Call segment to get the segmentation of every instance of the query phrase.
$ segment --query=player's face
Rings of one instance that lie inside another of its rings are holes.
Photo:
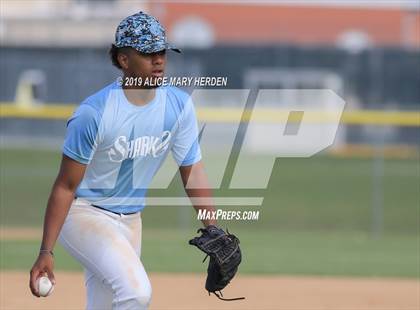
[[[154,80],[163,77],[166,64],[166,50],[154,53],[147,54],[139,52],[133,49],[128,55],[127,60],[127,68],[125,71],[126,76],[135,77],[142,77],[143,81],[147,78]]]

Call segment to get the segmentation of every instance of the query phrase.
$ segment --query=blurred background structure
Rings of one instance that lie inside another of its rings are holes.
[[[169,40],[184,50],[182,55],[169,54],[168,76],[228,76],[228,89],[332,89],[347,102],[334,146],[314,157],[307,159],[277,159],[261,211],[261,219],[257,222],[229,222],[229,227],[255,242],[247,244],[250,261],[244,268],[248,272],[373,275],[418,277],[418,243],[420,187],[419,145],[420,138],[420,13],[418,1],[317,0],[281,1],[184,1],[84,0],[0,0],[0,80],[1,213],[0,222],[1,227],[40,226],[47,196],[58,167],[66,120],[83,99],[114,80],[120,74],[111,64],[107,52],[113,40],[115,28],[122,18],[142,10],[156,16],[166,27]],[[145,229],[197,226],[181,208],[151,208],[145,211]],[[152,268],[170,270],[172,262],[161,253],[160,260],[150,260]],[[222,114],[218,101],[205,107]],[[200,102],[196,102],[199,117],[207,117]],[[266,265],[254,260],[262,257],[254,253],[265,253]],[[250,231],[259,231],[261,239],[246,235]],[[305,257],[311,257],[313,261],[300,264]],[[222,195],[228,192],[227,188],[215,193]],[[271,234],[278,231],[288,232],[284,234]],[[164,247],[150,251],[165,251]],[[308,255],[306,251],[317,251]]]
[[[65,0],[1,1],[0,37],[2,45],[0,52],[0,101],[6,103],[14,102],[20,106],[35,103],[58,104],[76,104],[95,91],[114,80],[118,73],[110,64],[107,51],[113,39],[116,26],[122,18],[139,10],[144,10],[158,17],[165,26],[170,40],[184,50],[184,56],[170,55],[168,74],[178,76],[228,76],[228,88],[332,89],[346,100],[347,109],[416,110],[420,101],[420,59],[419,55],[420,37],[420,16],[418,3],[414,1],[298,1],[198,1],[194,2],[162,1],[105,0],[101,1]],[[404,128],[390,129],[391,133],[386,136],[395,142],[416,143],[415,131]],[[350,142],[366,142],[363,126],[346,134]],[[2,136],[26,134],[3,120]],[[59,125],[56,132],[61,137],[64,129]],[[4,113],[12,113],[3,107]],[[42,126],[36,126],[42,132]]]

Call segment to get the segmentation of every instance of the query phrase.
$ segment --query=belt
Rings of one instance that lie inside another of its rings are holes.
[[[130,215],[138,213],[139,212],[134,212],[124,213],[112,211],[101,207],[96,205],[91,204],[92,206],[102,210],[106,211],[119,215],[123,214],[124,215]]]
[[[105,211],[110,212],[117,215],[122,215],[120,214],[126,215],[130,215],[138,213],[139,212],[134,212],[124,213],[112,211],[96,205],[92,204],[89,204],[94,207]],[[76,200],[79,197],[75,197]]]

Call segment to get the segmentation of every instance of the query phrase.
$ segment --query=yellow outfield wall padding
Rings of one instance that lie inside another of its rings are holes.
[[[281,122],[294,121],[298,122],[303,121],[314,123],[330,122],[337,118],[337,112],[309,111],[305,111],[303,118],[298,115],[290,114],[290,111],[272,108],[256,109],[253,113],[236,108],[198,107],[197,110],[198,119],[204,122],[237,122],[241,120],[252,120],[258,122]],[[371,110],[349,110],[342,113],[340,122],[343,124],[356,125],[373,125],[396,126],[420,127],[420,111]],[[37,105],[29,107],[24,107],[11,103],[0,103],[0,118],[49,119],[68,119],[71,115],[77,106],[69,104],[57,104]]]

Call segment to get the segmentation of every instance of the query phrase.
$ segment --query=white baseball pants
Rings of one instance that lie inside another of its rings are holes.
[[[78,198],[73,202],[60,234],[59,241],[68,252],[85,267],[85,283],[87,291],[87,310],[104,310],[108,309],[119,310],[134,310],[147,309],[151,299],[152,290],[150,282],[140,259],[142,226],[140,213],[125,215],[115,214],[92,206],[85,200]]]

